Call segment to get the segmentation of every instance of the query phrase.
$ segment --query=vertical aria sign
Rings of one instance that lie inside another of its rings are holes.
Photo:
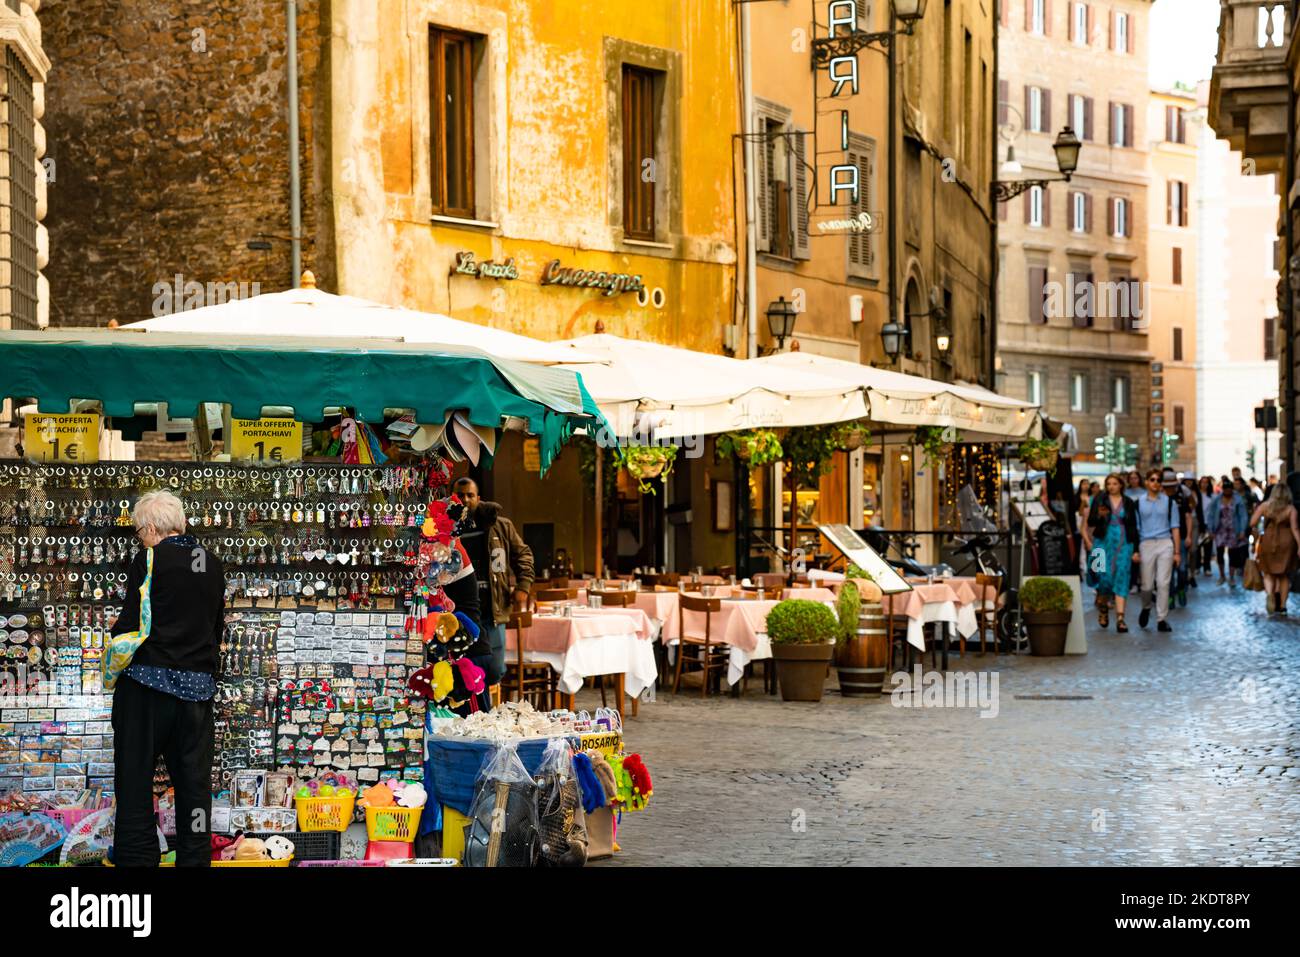
[[[837,99],[845,95],[854,96],[860,92],[860,72],[858,54],[863,44],[854,41],[860,40],[858,0],[830,0],[827,9],[828,36],[812,41],[814,68],[825,66],[829,80],[833,85],[828,98]],[[856,164],[840,163],[830,167],[830,205],[838,205],[845,200],[854,206],[859,202],[860,180],[859,168]],[[847,157],[849,150],[849,114],[845,108],[838,111],[838,135],[840,151]],[[815,116],[823,115],[821,109],[815,109]]]

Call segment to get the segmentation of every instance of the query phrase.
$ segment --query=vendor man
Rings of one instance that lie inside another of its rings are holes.
[[[524,606],[534,579],[534,559],[530,548],[523,540],[512,521],[502,515],[500,504],[481,500],[476,482],[463,476],[454,483],[453,490],[464,504],[473,520],[474,530],[462,534],[462,542],[478,574],[480,617],[483,628],[488,632],[492,656],[492,667],[486,670],[486,682],[489,686],[500,682],[505,673],[505,631],[513,604]],[[510,579],[512,573],[514,578],[513,591]]]

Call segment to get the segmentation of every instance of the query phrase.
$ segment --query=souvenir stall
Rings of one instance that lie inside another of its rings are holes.
[[[490,462],[500,427],[521,428],[539,436],[544,470],[576,428],[592,431],[604,422],[577,375],[458,349],[354,339],[322,347],[302,340],[72,331],[57,333],[0,333],[8,398],[37,400],[24,421],[24,460],[0,461],[0,864],[102,862],[112,841],[113,750],[110,689],[120,649],[108,632],[126,597],[127,569],[140,548],[129,515],[138,496],[157,488],[181,497],[194,537],[223,564],[226,580],[225,628],[214,708],[213,853],[227,864],[276,866],[340,858],[409,859],[426,803],[424,739],[428,715],[447,725],[487,704],[482,672],[462,655],[479,630],[443,591],[467,563],[457,538],[467,517],[448,489],[452,461]],[[194,409],[191,462],[97,462],[98,430],[155,431],[161,402],[172,413]],[[162,765],[156,778],[161,849],[177,824]]]

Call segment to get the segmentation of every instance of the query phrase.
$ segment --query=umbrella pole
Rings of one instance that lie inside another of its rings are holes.
[[[604,506],[603,495],[603,449],[598,441],[595,450],[595,555],[594,574],[597,579],[602,578],[602,560],[603,510]]]

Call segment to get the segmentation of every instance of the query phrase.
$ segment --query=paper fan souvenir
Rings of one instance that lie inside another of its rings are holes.
[[[45,815],[14,812],[0,815],[0,867],[21,867],[34,862],[64,842],[66,833],[62,825],[54,819]]]

